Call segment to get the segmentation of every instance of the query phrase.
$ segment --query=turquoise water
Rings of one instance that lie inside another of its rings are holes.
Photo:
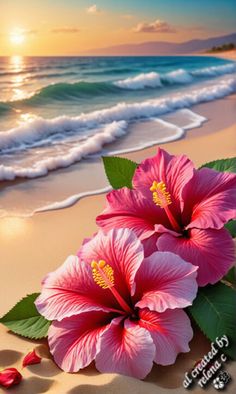
[[[163,56],[163,57],[101,57],[96,58],[90,57],[42,57],[24,58],[20,57],[0,58],[0,106],[1,112],[30,111],[36,114],[40,114],[42,110],[44,115],[48,117],[64,114],[78,114],[78,111],[87,111],[107,106],[108,102],[113,104],[123,101],[129,101],[160,96],[169,91],[178,90],[186,84],[197,84],[207,79],[228,73],[235,69],[232,62],[212,57],[198,57],[194,56],[172,57]],[[139,82],[132,81],[133,78],[144,75]],[[156,74],[151,80],[147,79],[150,73]],[[131,80],[122,86],[122,82],[128,78]],[[117,81],[121,84],[116,85]]]
[[[50,171],[69,166],[84,159],[123,150],[132,150],[155,143],[168,141],[180,138],[185,129],[200,125],[205,120],[190,110],[194,104],[211,101],[229,95],[235,91],[235,63],[218,58],[201,56],[145,57],[44,57],[23,58],[15,56],[11,58],[0,58],[0,180],[12,180],[18,177],[25,178],[33,178],[47,175]],[[156,122],[150,134],[140,133],[140,125],[150,120]],[[166,122],[163,117],[169,113],[176,113],[176,122]]]

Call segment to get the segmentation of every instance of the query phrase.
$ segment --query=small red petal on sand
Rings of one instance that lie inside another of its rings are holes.
[[[36,354],[35,350],[34,350],[30,352],[24,357],[22,364],[24,368],[25,367],[29,365],[37,364],[41,362],[41,357]]]
[[[9,388],[20,383],[22,379],[22,376],[19,371],[15,368],[6,368],[0,372],[0,385],[6,388]]]

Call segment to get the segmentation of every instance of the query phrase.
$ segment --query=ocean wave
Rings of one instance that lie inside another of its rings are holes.
[[[236,80],[231,78],[229,79],[220,81],[218,84],[176,94],[171,96],[134,103],[121,103],[117,104],[112,107],[87,113],[83,113],[76,117],[62,116],[56,118],[50,119],[37,118],[28,123],[23,124],[0,134],[0,154],[6,153],[10,150],[21,150],[27,147],[34,147],[40,140],[40,143],[56,135],[62,139],[68,135],[82,133],[91,129],[96,129],[110,123],[124,121],[128,122],[153,117],[157,117],[183,108],[187,108],[199,103],[211,101],[220,98],[222,98],[236,91]]]
[[[27,74],[35,71],[35,68],[33,67],[31,68],[26,68],[20,71],[13,70],[0,72],[0,77],[11,76],[15,76]]]
[[[32,79],[55,78],[59,78],[69,76],[74,76],[78,75],[78,73],[74,71],[69,71],[65,72],[60,72],[48,73],[40,74],[42,73],[36,74],[34,74],[29,77],[28,78],[28,79]]]
[[[128,73],[132,71],[132,68],[108,68],[101,70],[89,71],[85,71],[84,74],[88,76],[93,76],[108,75],[112,75],[123,74]]]
[[[119,93],[122,90],[112,84],[105,82],[89,82],[81,81],[74,83],[57,83],[48,85],[33,93],[27,98],[15,101],[7,102],[1,102],[6,105],[8,103],[18,105],[37,105],[44,104],[51,101],[61,101],[77,99],[81,99],[99,96]]]
[[[201,69],[193,71],[192,72],[191,74],[194,76],[203,77],[211,77],[218,76],[231,73],[236,72],[236,63],[225,64],[227,65],[214,66],[208,67]]]
[[[218,66],[214,66],[201,69],[193,71],[187,71],[183,69],[178,69],[165,74],[160,74],[156,72],[151,72],[138,74],[138,75],[121,80],[115,81],[114,85],[124,89],[137,90],[141,89],[150,88],[162,87],[169,84],[189,84],[193,82],[194,78],[201,77],[214,77],[235,72],[236,72],[236,63],[231,63],[233,64],[229,64]]]
[[[160,87],[162,85],[159,74],[155,72],[152,72],[148,73],[142,73],[134,77],[130,77],[123,80],[121,80],[114,82],[114,85],[119,87],[120,88],[136,90],[143,89],[147,87],[152,87],[152,88],[156,87]]]
[[[66,99],[81,98],[91,97],[109,94],[110,93],[117,93],[117,88],[109,83],[103,82],[89,82],[82,81],[74,83],[58,83],[46,86],[32,96],[28,99],[26,101],[32,104],[41,100],[50,99],[62,101]]]
[[[141,73],[133,77],[129,77],[125,79],[112,82],[93,82],[81,81],[73,83],[53,83],[41,88],[41,89],[32,93],[28,97],[15,101],[0,102],[0,114],[4,111],[11,110],[15,107],[28,106],[43,105],[47,103],[59,101],[67,101],[83,99],[109,95],[116,95],[120,94],[126,90],[136,90],[160,88],[170,85],[179,84],[191,84],[196,78],[203,77],[214,77],[226,74],[233,73],[236,69],[236,63],[219,66],[205,68],[189,72],[183,69],[178,69],[164,74],[160,74],[156,72]],[[55,73],[47,75],[49,78],[59,76],[60,74]],[[66,75],[74,75],[74,72],[67,72]],[[46,74],[41,74],[40,78],[46,77]]]
[[[186,71],[182,69],[177,69],[179,70],[174,71],[164,74],[160,74],[156,72],[142,73],[136,76],[127,78],[123,80],[121,80],[114,82],[114,85],[124,89],[138,90],[146,88],[152,88],[161,87],[167,84],[184,84],[193,82],[193,77]]]
[[[161,76],[161,80],[163,83],[172,84],[187,84],[192,82],[193,80],[192,74],[182,69],[178,69],[178,70],[173,71],[165,74]]]
[[[53,157],[49,157],[43,160],[39,161],[33,166],[29,168],[23,168],[15,166],[10,166],[0,165],[0,180],[13,180],[17,177],[29,178],[33,178],[42,176],[46,175],[49,171],[54,170],[60,168],[64,168],[69,166],[87,156],[101,151],[102,147],[107,144],[112,142],[116,139],[126,134],[127,122],[123,121],[115,122],[105,125],[104,129],[100,132],[90,137],[79,145],[70,149],[66,155]]]

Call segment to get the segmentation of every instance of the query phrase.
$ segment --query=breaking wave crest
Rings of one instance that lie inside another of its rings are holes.
[[[193,82],[194,78],[201,77],[213,77],[235,72],[236,70],[236,66],[234,63],[225,65],[208,67],[190,72],[183,69],[179,69],[165,74],[160,74],[156,72],[142,73],[136,76],[128,78],[114,82],[114,85],[124,89],[128,89],[137,90],[141,89],[148,88],[162,87],[163,85],[174,84],[188,84]]]

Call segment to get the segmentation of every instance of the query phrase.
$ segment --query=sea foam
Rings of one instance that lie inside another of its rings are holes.
[[[168,84],[189,84],[193,82],[195,78],[200,77],[214,77],[222,75],[236,72],[236,67],[235,63],[231,63],[233,64],[229,64],[218,66],[214,66],[200,69],[193,71],[187,71],[183,69],[179,69],[164,74],[160,74],[156,72],[142,73],[135,76],[120,80],[114,82],[114,85],[124,89],[137,90],[141,89],[150,88],[162,87]]]
[[[124,135],[127,125],[128,124],[124,121],[117,122],[115,121],[105,126],[103,131],[96,134],[92,136],[78,146],[70,148],[66,155],[53,157],[49,157],[43,160],[39,161],[32,167],[28,168],[24,168],[9,166],[0,165],[0,180],[13,180],[17,177],[33,178],[43,176],[47,174],[50,170],[54,170],[58,168],[65,168],[87,156],[95,153],[101,150],[104,145],[112,142],[116,139]]]
[[[142,73],[136,76],[128,78],[114,82],[114,85],[120,88],[134,90],[138,90],[148,88],[153,88],[162,87],[166,84],[187,84],[192,82],[193,78],[188,72],[182,69],[180,69],[164,74],[160,74],[156,72]]]
[[[142,89],[148,87],[159,87],[162,85],[159,74],[155,72],[151,72],[147,73],[142,73],[136,76],[127,78],[125,79],[114,82],[114,85],[120,87],[120,88],[136,90]]]
[[[192,72],[191,74],[194,76],[207,77],[211,77],[218,76],[222,75],[236,72],[236,64],[234,63],[230,64],[229,64],[218,66],[214,66],[208,67],[193,71]]]

